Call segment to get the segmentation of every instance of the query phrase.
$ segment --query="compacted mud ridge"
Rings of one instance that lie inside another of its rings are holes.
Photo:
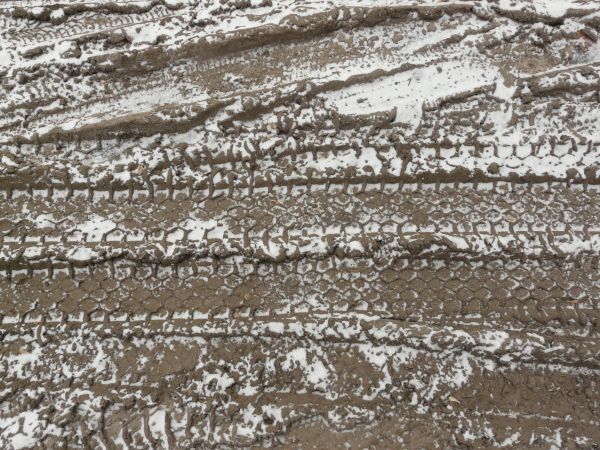
[[[169,449],[208,448],[481,448],[592,449],[600,445],[600,42],[600,2],[580,0],[421,1],[385,0],[154,0],[150,1],[2,0],[0,14],[0,448]]]

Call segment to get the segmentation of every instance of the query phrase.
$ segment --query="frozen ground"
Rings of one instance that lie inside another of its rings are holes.
[[[261,1],[170,0],[97,2],[34,0],[0,2],[0,448],[159,448],[596,448],[599,444],[600,186],[600,5],[594,1]]]

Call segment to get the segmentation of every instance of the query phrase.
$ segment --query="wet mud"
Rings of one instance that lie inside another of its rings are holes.
[[[433,448],[599,448],[600,431],[600,227],[600,5],[593,1],[405,1],[169,0],[103,2],[17,0],[0,2],[0,448],[131,449],[246,448],[344,449]]]

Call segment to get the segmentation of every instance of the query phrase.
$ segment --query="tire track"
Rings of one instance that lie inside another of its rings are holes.
[[[144,2],[10,1],[0,11],[0,168],[0,448],[174,449],[179,448],[592,448],[599,443],[598,424],[600,257],[598,164],[600,155],[598,4],[578,1],[456,2],[324,2],[295,0],[198,2],[169,0]]]

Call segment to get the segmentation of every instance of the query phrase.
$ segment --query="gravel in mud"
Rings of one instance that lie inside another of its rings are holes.
[[[0,448],[170,449],[211,448],[385,449],[392,448],[597,448],[600,444],[600,226],[600,3],[580,0],[499,1],[275,0],[157,0],[145,1],[18,0],[0,2]]]

